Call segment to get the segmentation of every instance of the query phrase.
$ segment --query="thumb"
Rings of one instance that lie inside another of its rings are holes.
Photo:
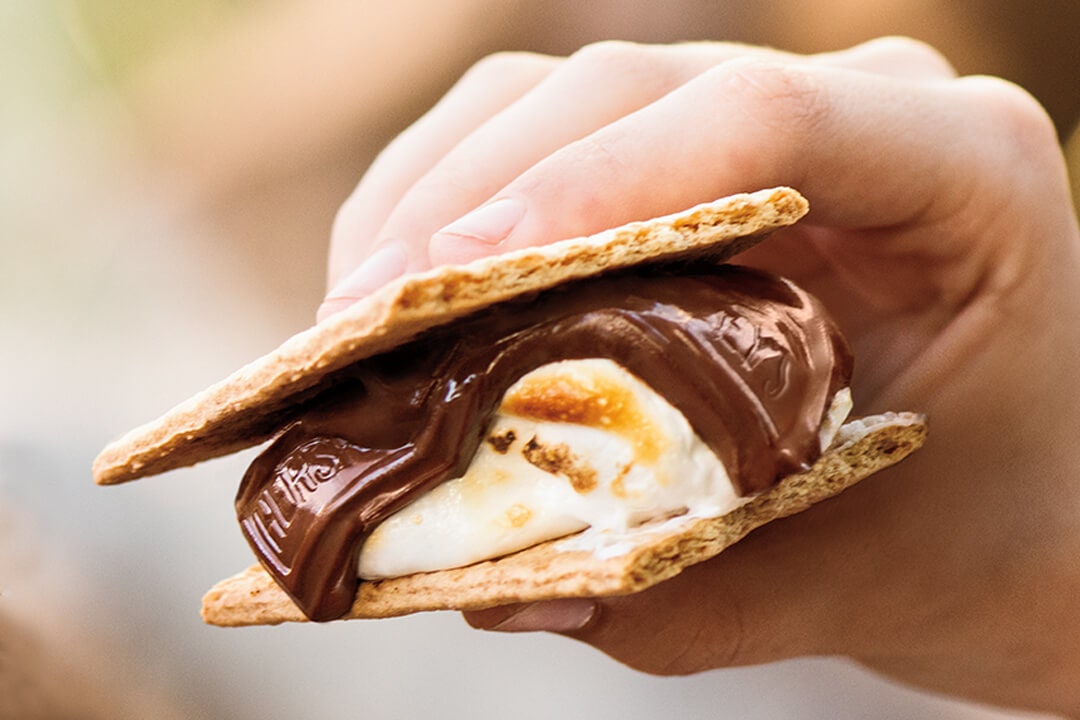
[[[688,674],[715,668],[768,662],[791,657],[820,654],[846,654],[856,649],[847,642],[852,611],[846,607],[841,568],[835,573],[827,566],[852,560],[844,554],[807,540],[807,531],[816,536],[813,528],[828,519],[807,517],[827,514],[828,501],[801,515],[773,522],[711,560],[686,569],[679,575],[636,594],[618,597],[565,599],[467,612],[464,617],[475,628],[505,632],[550,631],[585,642],[632,668],[658,675]]]

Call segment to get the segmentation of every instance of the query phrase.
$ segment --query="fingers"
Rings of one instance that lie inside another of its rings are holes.
[[[904,37],[884,37],[871,40],[848,49],[810,56],[807,61],[817,64],[851,69],[886,76],[916,80],[948,79],[956,77],[956,71],[945,57],[934,48],[920,41]]]
[[[625,115],[584,138],[560,149],[528,171],[476,214],[447,226],[431,240],[430,255],[433,264],[467,261],[491,253],[583,234],[626,221],[674,211],[733,190],[751,189],[777,183],[745,175],[752,160],[761,167],[770,156],[776,165],[771,171],[760,167],[757,177],[783,178],[789,184],[803,179],[781,163],[797,160],[804,148],[824,148],[832,138],[815,133],[817,111],[832,111],[831,105],[851,107],[852,113],[838,122],[869,123],[854,147],[874,148],[866,130],[876,131],[875,142],[908,120],[904,96],[881,77],[936,82],[954,77],[954,70],[935,50],[919,42],[898,38],[884,38],[843,51],[804,58],[776,52],[751,51],[727,45],[728,57],[760,59],[761,63],[712,67],[638,112]],[[565,215],[563,225],[535,224],[532,232],[521,229],[530,197],[514,197],[526,187],[536,187],[548,183],[551,197],[582,191],[578,212]],[[818,77],[834,79],[817,91]],[[864,107],[860,118],[858,102],[884,103]],[[865,173],[880,167],[880,163],[864,164]],[[866,74],[843,73],[844,68]],[[789,157],[779,155],[786,147]],[[608,212],[593,212],[600,206]]]
[[[813,64],[784,64],[756,59],[730,61],[701,74],[659,100],[559,149],[505,186],[489,202],[440,231],[430,241],[430,256],[435,264],[464,262],[489,254],[585,234],[633,220],[664,214],[733,192],[781,184],[795,185],[809,197],[815,222],[846,228],[884,227],[911,221],[932,208],[955,206],[965,192],[973,158],[985,151],[983,138],[971,139],[974,124],[957,102],[944,102],[940,84],[910,82]]]
[[[490,117],[474,128],[469,126],[477,116],[476,107],[461,108],[472,99],[477,82],[467,82],[417,127],[395,142],[340,213],[334,236],[331,264],[334,286],[319,314],[323,316],[378,287],[404,271],[428,268],[427,241],[437,229],[473,208],[506,183],[555,150],[651,102],[705,70],[732,56],[772,52],[732,45],[699,43],[665,47],[651,47],[612,42],[592,45],[575,54],[557,68],[529,66],[524,70],[545,72],[538,82],[519,81],[510,91],[484,96]],[[517,207],[502,205],[486,211],[486,223],[498,225],[514,221]],[[356,239],[370,237],[380,256],[363,265],[359,262],[371,249]],[[515,55],[492,64],[494,72],[507,72],[506,63],[522,61]],[[489,111],[523,87],[529,88],[512,103]],[[345,277],[340,268],[359,266]],[[464,138],[459,131],[466,126],[471,130]],[[385,170],[395,164],[403,165],[401,169]]]
[[[356,189],[339,211],[332,234],[328,267],[328,287],[332,289],[372,254],[378,232],[403,194],[457,143],[490,117],[512,103],[539,82],[558,65],[557,59],[528,53],[504,53],[491,56],[476,64],[437,105],[387,147],[374,162]],[[404,248],[389,251],[390,258],[383,257],[370,268],[373,274],[393,278],[388,269],[404,268]],[[332,304],[319,314],[327,314],[334,308]]]
[[[625,43],[602,43],[584,48],[553,70],[553,59],[511,54],[494,57],[476,67],[442,103],[383,154],[339,215],[332,244],[330,268],[331,293],[319,316],[324,316],[373,290],[404,271],[428,268],[427,241],[435,231],[480,204],[504,185],[553,152],[653,102],[714,66],[736,57],[770,58],[909,76],[947,76],[952,70],[933,50],[913,41],[886,38],[851,50],[808,58],[766,49],[727,43],[692,43],[670,46],[644,46]],[[488,207],[479,218],[487,232],[509,229],[521,216],[523,208],[513,201]],[[356,270],[377,247],[379,256]],[[485,90],[489,77],[500,81],[493,90]]]

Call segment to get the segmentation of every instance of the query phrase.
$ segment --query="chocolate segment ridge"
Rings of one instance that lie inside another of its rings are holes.
[[[852,357],[838,331],[814,298],[785,280],[744,268],[700,265],[677,273],[661,269],[644,269],[557,287],[530,300],[506,302],[427,334],[409,344],[343,369],[248,469],[235,502],[241,527],[263,565],[310,619],[330,620],[347,613],[357,589],[356,560],[363,538],[383,520],[437,484],[463,474],[507,388],[528,371],[564,359],[606,358],[617,362],[665,397],[721,459],[741,495],[762,491],[786,475],[809,466],[819,456],[818,431],[834,395],[850,378]]]

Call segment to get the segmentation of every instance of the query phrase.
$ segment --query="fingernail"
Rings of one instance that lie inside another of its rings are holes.
[[[346,308],[406,272],[408,260],[404,247],[396,242],[389,242],[380,247],[362,263],[329,291],[318,311],[317,316],[319,321]]]
[[[517,198],[502,198],[486,204],[476,209],[438,231],[434,237],[451,236],[475,240],[488,245],[495,245],[506,239],[524,215],[525,205],[523,201]]]
[[[491,631],[508,632],[533,632],[537,631],[560,632],[571,632],[581,630],[587,626],[596,615],[598,606],[592,599],[565,599],[502,607],[467,613],[467,621],[475,628]]]

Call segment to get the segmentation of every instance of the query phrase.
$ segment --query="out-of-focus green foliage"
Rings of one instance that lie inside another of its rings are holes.
[[[99,76],[108,81],[121,83],[134,72],[168,48],[221,30],[245,11],[261,4],[266,0],[60,0],[59,9],[72,41],[82,57]]]

